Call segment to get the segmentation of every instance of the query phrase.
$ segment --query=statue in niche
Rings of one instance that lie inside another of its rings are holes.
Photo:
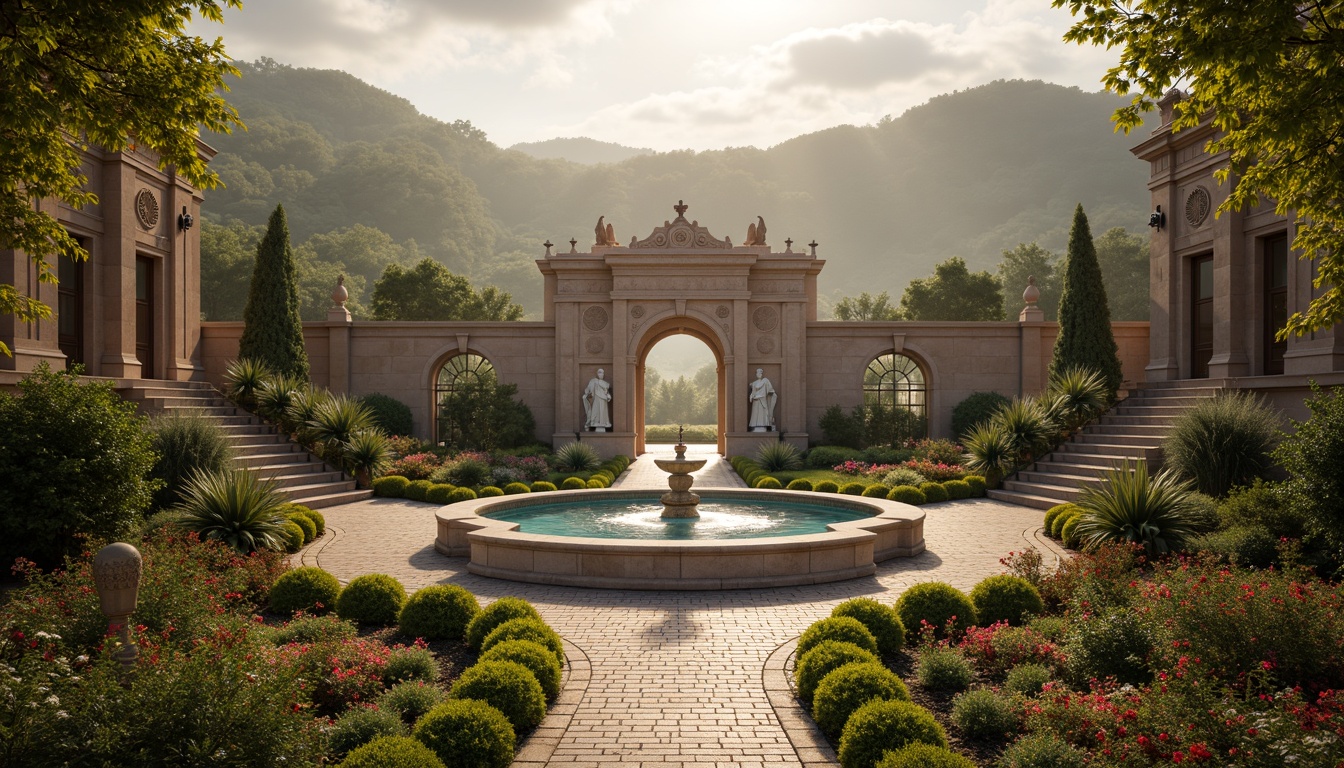
[[[612,224],[608,223],[604,224],[604,220],[605,216],[603,214],[599,219],[595,227],[595,245],[600,246],[614,246],[618,244],[615,238],[614,228]]]
[[[582,401],[585,412],[585,425],[589,430],[597,432],[608,432],[612,425],[610,414],[611,391],[611,384],[605,380],[605,370],[599,368],[594,378],[590,379],[582,396]]]
[[[769,379],[764,377],[762,369],[758,368],[756,372],[756,378],[749,386],[749,401],[750,409],[748,426],[750,432],[766,432],[774,430],[774,411],[777,399],[777,395]]]
[[[758,223],[750,224],[743,245],[752,246],[762,246],[767,245],[766,240],[766,226],[763,217],[758,216]]]

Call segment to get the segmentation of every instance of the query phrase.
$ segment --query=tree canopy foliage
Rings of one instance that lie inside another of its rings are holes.
[[[901,314],[903,319],[931,321],[953,320],[962,321],[994,321],[1003,319],[1003,301],[998,278],[986,271],[971,273],[961,257],[953,257],[935,266],[934,276],[911,280],[901,299]]]
[[[244,317],[244,327],[239,343],[239,357],[259,361],[273,372],[306,381],[309,374],[309,364],[304,345],[298,298],[296,271],[283,206],[277,205],[266,230],[256,249],[256,255]]]
[[[214,22],[222,21],[221,5],[239,7],[239,0],[140,0],[130,3],[89,0],[50,0],[40,3],[10,1],[0,4],[0,199],[0,249],[19,249],[29,256],[41,282],[56,283],[52,257],[88,258],[75,239],[50,214],[33,205],[36,200],[50,197],[77,209],[97,203],[97,194],[87,189],[76,148],[95,144],[113,153],[133,146],[157,155],[161,168],[173,167],[177,173],[202,189],[214,186],[217,178],[198,154],[196,139],[200,127],[223,134],[240,124],[237,113],[222,98],[226,75],[237,74],[218,39],[212,42],[185,33],[184,26],[194,13]],[[29,322],[51,316],[51,308],[9,284],[0,284],[0,312]],[[2,342],[0,352],[11,353]]]
[[[514,321],[523,318],[523,307],[512,302],[511,295],[488,285],[477,292],[466,278],[454,274],[441,263],[426,257],[409,270],[395,264],[389,265],[374,286],[372,305],[373,319],[380,320],[442,321],[454,320],[473,321]]]
[[[1207,150],[1228,153],[1229,163],[1217,173],[1219,181],[1233,186],[1220,211],[1243,209],[1268,198],[1280,214],[1298,214],[1294,248],[1317,263],[1316,287],[1326,289],[1312,299],[1306,311],[1291,316],[1282,334],[1301,334],[1330,327],[1344,319],[1344,164],[1344,4],[1336,0],[1229,4],[1215,0],[1122,0],[1053,0],[1054,7],[1067,7],[1078,20],[1065,36],[1065,40],[1120,49],[1119,62],[1101,80],[1106,88],[1119,94],[1134,93],[1131,103],[1115,112],[1115,123],[1128,132],[1176,84],[1189,91],[1174,107],[1173,129],[1180,132],[1209,120],[1218,131]]]
[[[888,321],[901,319],[899,308],[891,305],[888,292],[884,291],[874,296],[865,291],[857,297],[844,297],[835,306],[833,311],[836,318],[841,321]]]
[[[1113,398],[1122,383],[1123,373],[1111,324],[1106,292],[1088,220],[1080,203],[1076,209],[1064,266],[1059,312],[1059,331],[1056,338],[1049,370],[1052,380],[1073,369],[1096,370],[1105,379],[1109,396]]]

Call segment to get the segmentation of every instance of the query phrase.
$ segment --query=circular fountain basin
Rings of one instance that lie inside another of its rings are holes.
[[[607,588],[695,590],[782,586],[829,582],[871,575],[882,560],[916,555],[924,550],[923,512],[912,506],[887,500],[806,492],[735,489],[702,489],[700,520],[662,520],[660,492],[605,489],[496,497],[457,503],[438,510],[435,549],[445,555],[469,557],[468,570],[479,575],[535,583]],[[580,529],[570,515],[596,522],[597,528]],[[758,513],[744,514],[744,506]],[[607,505],[622,505],[618,512]]]

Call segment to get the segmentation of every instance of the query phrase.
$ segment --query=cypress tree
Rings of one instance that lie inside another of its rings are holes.
[[[1059,327],[1049,371],[1052,377],[1072,367],[1083,367],[1098,371],[1104,377],[1112,398],[1118,390],[1123,380],[1117,345],[1114,338],[1102,275],[1090,229],[1083,207],[1080,203],[1076,209],[1069,239],[1058,316]]]
[[[266,232],[259,243],[244,318],[244,330],[240,340],[239,357],[260,361],[274,372],[307,380],[309,375],[309,365],[304,346],[300,316],[295,265],[283,206],[278,205],[269,220]]]

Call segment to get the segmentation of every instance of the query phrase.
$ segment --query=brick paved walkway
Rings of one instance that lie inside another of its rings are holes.
[[[1012,550],[1049,547],[1034,536],[1042,521],[1041,511],[980,499],[925,506],[927,551],[920,556],[883,562],[873,577],[826,585],[696,593],[601,590],[525,584],[494,580],[466,573],[464,558],[446,558],[433,550],[436,506],[402,500],[376,499],[325,509],[329,533],[302,553],[303,564],[321,566],[344,581],[371,571],[395,575],[410,590],[434,583],[461,584],[486,603],[509,594],[529,599],[553,627],[580,652],[579,664],[570,668],[570,681],[585,685],[567,696],[518,755],[518,766],[594,766],[600,763],[648,766],[792,766],[829,764],[827,751],[794,747],[780,722],[795,730],[801,725],[794,712],[775,712],[763,681],[771,654],[844,599],[867,595],[890,604],[907,585],[937,579],[967,590],[985,576],[1000,572],[999,559]],[[621,487],[665,487],[665,477],[645,454],[618,482]],[[699,487],[742,485],[727,464],[710,455],[710,463],[695,475]],[[671,454],[670,446],[652,446],[656,452]]]

